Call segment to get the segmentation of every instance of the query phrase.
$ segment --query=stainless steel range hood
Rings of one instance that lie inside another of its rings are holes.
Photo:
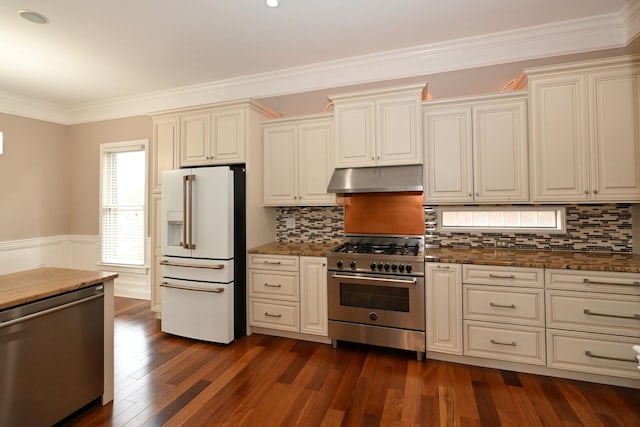
[[[404,165],[400,166],[390,166],[355,168],[341,168],[335,169],[328,186],[327,192],[332,193],[340,193],[344,194],[365,193],[423,191],[423,182],[422,165]]]

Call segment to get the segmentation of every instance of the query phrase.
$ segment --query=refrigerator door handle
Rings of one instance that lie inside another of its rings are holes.
[[[223,264],[203,265],[183,263],[177,263],[166,260],[160,261],[160,265],[169,266],[179,267],[198,268],[210,269],[219,270],[224,269],[225,266]]]
[[[189,193],[188,200],[188,224],[187,222],[188,228],[188,242],[186,246],[187,249],[196,249],[196,245],[193,242],[193,228],[192,224],[193,218],[193,182],[196,178],[196,175],[187,175],[185,179],[189,182],[188,189]]]
[[[188,176],[186,175],[182,177],[183,179],[182,203],[183,207],[182,214],[183,212],[182,234],[183,234],[182,238],[182,242],[179,243],[184,249],[188,249],[187,234],[187,186]]]
[[[184,286],[183,286],[171,284],[167,282],[163,282],[159,285],[162,287],[170,288],[174,289],[192,291],[202,292],[215,293],[224,293],[225,289],[223,288],[215,288],[207,289]]]

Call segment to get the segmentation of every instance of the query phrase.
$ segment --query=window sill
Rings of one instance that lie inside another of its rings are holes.
[[[149,269],[149,265],[139,265],[141,266],[133,265],[119,264],[105,263],[99,262],[101,263],[97,263],[98,269],[102,271],[110,271],[120,273],[125,273],[145,275],[148,274]]]

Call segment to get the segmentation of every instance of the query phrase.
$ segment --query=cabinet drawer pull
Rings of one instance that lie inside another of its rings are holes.
[[[584,309],[583,312],[588,315],[597,316],[616,318],[624,319],[639,320],[640,320],[640,314],[634,314],[629,316],[623,315],[608,314],[604,313],[593,312],[589,309]]]
[[[517,342],[513,341],[509,343],[502,342],[492,339],[490,340],[491,344],[498,345],[507,346],[511,346],[515,347]]]
[[[489,276],[489,278],[509,279],[514,279],[515,277],[515,275],[514,274],[506,275],[501,275],[490,273]]]
[[[182,263],[165,260],[160,261],[160,265],[165,266],[183,267],[190,268],[213,269],[215,270],[224,269],[225,266],[223,264],[203,265],[198,264]]]
[[[282,314],[272,314],[268,312],[265,312],[264,314],[266,317],[281,318],[282,316]]]
[[[270,261],[266,260],[265,259],[264,264],[276,265],[280,265],[281,263],[281,261]]]
[[[513,304],[507,305],[498,304],[491,302],[488,304],[492,307],[500,308],[504,308],[515,309],[517,305]]]
[[[594,358],[608,360],[626,362],[634,363],[634,364],[638,363],[638,360],[631,358],[630,359],[607,356],[597,355],[586,349],[585,354],[585,355],[591,358]]]
[[[280,284],[276,284],[264,283],[264,286],[267,287],[277,288],[281,288],[283,286]]]
[[[608,285],[629,286],[640,286],[640,281],[634,281],[631,283],[620,283],[601,281],[594,281],[584,277],[583,282],[584,284],[603,285]]]
[[[445,266],[437,265],[437,268],[440,269],[448,269],[451,267],[449,266]]]

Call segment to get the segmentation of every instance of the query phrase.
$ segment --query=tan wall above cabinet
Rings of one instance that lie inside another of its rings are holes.
[[[526,92],[512,92],[506,94],[423,102],[423,117],[425,153],[425,202],[430,203],[501,203],[528,202],[529,196],[526,96]]]
[[[532,198],[532,202],[589,202],[594,201],[633,202],[640,201],[640,56],[625,57],[525,70],[528,77],[529,92]]]
[[[362,167],[379,165],[422,164],[422,133],[420,107],[426,89],[426,85],[413,85],[380,90],[330,96],[334,106],[336,167]]]

